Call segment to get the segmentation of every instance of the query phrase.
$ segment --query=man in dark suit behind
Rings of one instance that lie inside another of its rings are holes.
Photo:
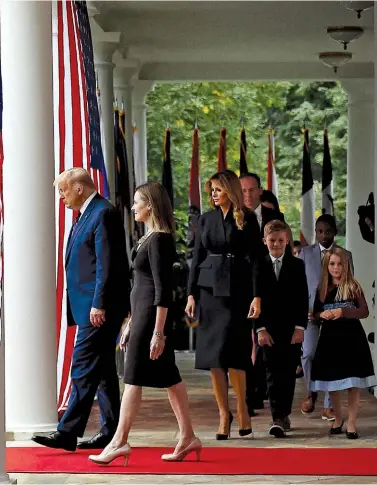
[[[263,191],[260,178],[256,173],[247,173],[240,177],[244,199],[245,206],[250,209],[256,214],[261,231],[261,237],[263,240],[264,234],[264,228],[267,223],[273,220],[279,220],[284,221],[284,215],[276,208],[267,207],[261,203],[261,198]]]
[[[67,410],[60,420],[57,431],[47,436],[33,435],[33,441],[52,448],[60,448],[70,451],[75,451],[76,447],[89,449],[94,448],[102,448],[109,443],[116,429],[119,417],[120,397],[115,357],[116,339],[123,321],[130,309],[129,296],[129,278],[124,228],[119,214],[111,203],[98,194],[88,172],[80,168],[72,168],[59,175],[54,184],[58,186],[60,196],[67,208],[79,211],[68,239],[66,250],[67,312],[68,325],[78,325],[78,330],[73,354],[71,372],[72,390]],[[102,428],[92,439],[77,444],[77,438],[83,436],[96,393],[100,407]]]
[[[245,206],[253,211],[257,218],[260,229],[261,241],[264,237],[264,228],[267,223],[273,220],[280,220],[284,221],[284,215],[278,210],[262,205],[261,198],[263,191],[260,178],[256,173],[246,173],[240,177],[241,184],[243,193]],[[266,374],[262,351],[257,342],[256,336],[254,334],[254,368],[252,367],[246,372],[247,386],[247,403],[250,415],[254,415],[254,409],[263,409],[264,405],[263,402],[266,396]],[[267,249],[264,245],[266,255],[268,253]]]

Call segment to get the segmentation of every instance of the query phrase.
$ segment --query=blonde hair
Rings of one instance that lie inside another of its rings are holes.
[[[59,174],[56,178],[53,185],[56,186],[61,183],[65,182],[69,184],[74,183],[78,183],[91,189],[96,189],[95,185],[88,171],[83,168],[74,167],[66,170]]]
[[[278,232],[286,232],[288,236],[288,233],[289,229],[287,224],[284,222],[280,220],[272,220],[265,225],[264,232],[264,238],[267,238],[267,236],[273,233]]]
[[[215,207],[212,197],[211,188],[214,181],[225,193],[228,197],[232,205],[234,218],[238,229],[242,230],[244,226],[245,213],[244,208],[244,202],[241,184],[239,179],[233,171],[229,170],[225,170],[215,174],[206,182],[205,187],[206,192],[208,193],[210,206]]]
[[[339,257],[342,265],[342,272],[335,300],[337,301],[356,300],[361,296],[362,290],[359,284],[355,279],[352,273],[347,253],[343,249],[336,247],[325,253],[323,260],[321,276],[319,286],[319,293],[320,299],[323,303],[328,293],[329,287],[332,283],[332,278],[328,269],[331,257],[331,256],[335,255]]]
[[[173,211],[169,196],[164,187],[159,182],[147,182],[136,188],[136,192],[138,192],[141,199],[151,206],[151,211],[152,230],[156,232],[171,233],[175,233],[175,224]]]

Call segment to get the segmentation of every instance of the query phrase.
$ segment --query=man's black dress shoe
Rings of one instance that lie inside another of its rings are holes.
[[[76,451],[77,441],[77,437],[67,433],[62,433],[57,431],[45,436],[36,434],[31,438],[34,442],[47,447],[52,448],[59,449],[63,449],[67,451]]]
[[[77,448],[82,449],[101,449],[107,446],[110,442],[113,436],[105,435],[101,432],[98,432],[98,433],[88,440],[86,440],[82,441],[77,444]]]

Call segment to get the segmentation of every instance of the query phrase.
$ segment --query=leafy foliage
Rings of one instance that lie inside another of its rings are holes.
[[[321,171],[323,152],[323,131],[325,123],[328,128],[333,167],[335,208],[340,237],[345,234],[346,184],[347,114],[347,96],[338,82],[293,83],[287,82],[263,83],[204,83],[157,84],[148,97],[148,170],[150,179],[161,180],[164,129],[168,124],[172,133],[172,153],[176,216],[178,224],[178,235],[181,242],[180,251],[184,252],[187,229],[189,171],[191,159],[192,133],[196,120],[200,129],[200,156],[202,185],[216,170],[220,127],[227,127],[227,160],[229,168],[238,171],[240,131],[244,123],[247,135],[248,154],[247,158],[249,171],[257,172],[265,185],[267,173],[267,132],[270,122],[275,130],[275,143],[280,204],[295,238],[299,236],[301,187],[302,131],[305,121],[310,131],[310,141],[313,174],[315,181],[317,216],[321,209]],[[203,208],[208,209],[207,197],[203,194]]]

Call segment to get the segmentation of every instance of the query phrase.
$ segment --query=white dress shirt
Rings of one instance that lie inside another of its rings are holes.
[[[279,260],[281,266],[283,261],[284,256],[284,252],[283,255],[278,258],[276,258],[270,254],[270,258],[272,262],[274,267],[275,267],[275,261],[278,260]]]
[[[334,244],[334,241],[329,248],[326,248],[324,247],[319,243],[321,258],[321,262],[323,258],[325,253],[326,252],[331,250]]]
[[[257,208],[254,211],[255,214],[257,218],[258,223],[260,228],[262,227],[262,207],[260,203]]]
[[[80,218],[83,214],[85,210],[86,210],[90,203],[94,198],[97,194],[97,192],[95,191],[86,199],[79,211],[81,215],[80,214]]]
[[[319,242],[319,246],[322,254],[323,251],[330,251],[332,248],[334,244],[334,242],[333,242],[330,247],[327,248],[323,247]]]

